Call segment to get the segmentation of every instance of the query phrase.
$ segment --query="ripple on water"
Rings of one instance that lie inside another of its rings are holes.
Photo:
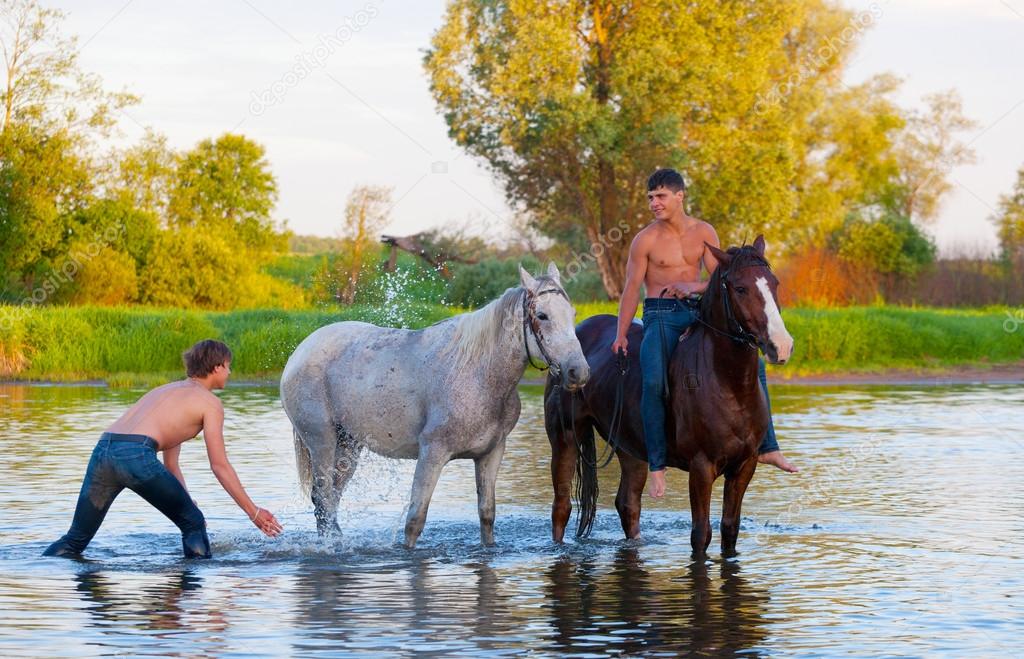
[[[254,498],[277,513],[288,531],[279,540],[264,539],[246,522],[210,474],[200,445],[185,445],[181,459],[192,492],[208,517],[215,559],[183,561],[175,529],[130,492],[120,496],[83,562],[38,558],[43,548],[66,529],[86,458],[98,433],[139,394],[91,387],[0,387],[5,455],[0,474],[0,611],[0,654],[309,654],[384,653],[637,655],[661,651],[678,654],[1018,654],[1021,649],[1022,504],[1024,393],[1014,387],[774,389],[780,440],[804,473],[795,477],[760,469],[746,498],[737,559],[722,560],[717,551],[717,520],[709,559],[691,561],[685,475],[672,473],[667,501],[645,504],[642,541],[623,541],[612,503],[617,469],[602,471],[600,509],[592,537],[559,545],[550,541],[550,475],[538,392],[525,389],[522,421],[510,438],[498,486],[497,547],[480,546],[471,462],[447,466],[420,542],[412,552],[399,545],[413,464],[365,456],[343,500],[340,537],[321,541],[295,476],[290,430],[272,389],[226,390],[228,451]],[[719,486],[712,515],[720,510]]]

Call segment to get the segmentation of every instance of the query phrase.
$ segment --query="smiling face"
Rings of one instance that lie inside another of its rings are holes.
[[[655,220],[667,220],[674,216],[682,215],[684,211],[685,197],[685,193],[683,190],[673,191],[666,187],[662,186],[652,190],[648,191],[647,195],[650,209]]]
[[[563,386],[570,390],[575,390],[583,386],[589,377],[590,371],[575,332],[575,310],[561,286],[558,270],[552,262],[548,269],[547,277],[534,278],[521,268],[521,283],[528,292],[528,309],[532,318],[527,322],[526,342],[533,358],[542,358],[545,353],[551,360],[549,365],[555,373],[561,375]]]

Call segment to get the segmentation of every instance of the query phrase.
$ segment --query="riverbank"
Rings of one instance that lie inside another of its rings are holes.
[[[343,320],[363,320],[383,325],[421,328],[461,311],[436,305],[406,305],[392,310],[356,306],[307,311],[272,310],[213,312],[171,309],[67,307],[28,309],[0,307],[0,381],[101,382],[114,387],[152,386],[181,376],[181,352],[202,338],[219,338],[233,348],[235,382],[275,383],[288,357],[301,340],[320,326]],[[1024,321],[1016,322],[1017,314],[1008,309],[956,310],[874,306],[833,309],[786,309],[783,316],[797,346],[792,360],[785,366],[768,368],[771,381],[781,384],[897,383],[1024,382]],[[613,303],[577,305],[577,320],[617,310]],[[531,368],[523,380],[542,383],[542,375]]]
[[[877,386],[942,386],[984,384],[1024,384],[1024,361],[1012,364],[999,364],[986,368],[972,365],[931,371],[920,371],[897,369],[879,372],[859,372],[833,373],[785,377],[776,372],[769,376],[770,385],[797,386],[847,386],[852,385]],[[48,386],[91,386],[116,388],[154,386],[182,377],[181,373],[170,372],[165,374],[118,374],[110,380],[98,379],[76,381],[12,379],[0,380],[0,385],[30,384]],[[277,387],[278,381],[277,377],[258,379],[232,378],[229,387]],[[520,384],[532,386],[543,386],[545,382],[543,375],[537,372],[525,374]]]

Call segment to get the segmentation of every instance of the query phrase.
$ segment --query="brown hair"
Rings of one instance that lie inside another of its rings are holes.
[[[212,372],[218,366],[232,359],[232,352],[225,343],[216,340],[206,339],[195,344],[182,355],[188,377],[204,377]]]

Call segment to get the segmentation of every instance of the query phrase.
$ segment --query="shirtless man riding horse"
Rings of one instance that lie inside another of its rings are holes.
[[[700,280],[702,265],[710,274],[719,264],[705,245],[721,246],[716,233],[711,224],[685,214],[685,184],[681,175],[673,169],[658,169],[648,180],[648,201],[655,220],[636,235],[631,245],[626,272],[626,280],[619,307],[616,338],[611,347],[613,353],[628,350],[627,332],[639,306],[641,283],[646,291],[643,310],[644,334],[639,354],[643,379],[641,403],[644,435],[647,447],[650,476],[649,495],[660,498],[665,492],[666,443],[664,386],[668,357],[684,331],[697,320],[698,301],[708,282]],[[784,458],[776,440],[774,427],[769,418],[768,430],[760,446],[758,461],[792,473],[798,470]],[[767,398],[767,387],[764,362],[759,359],[758,376]]]

